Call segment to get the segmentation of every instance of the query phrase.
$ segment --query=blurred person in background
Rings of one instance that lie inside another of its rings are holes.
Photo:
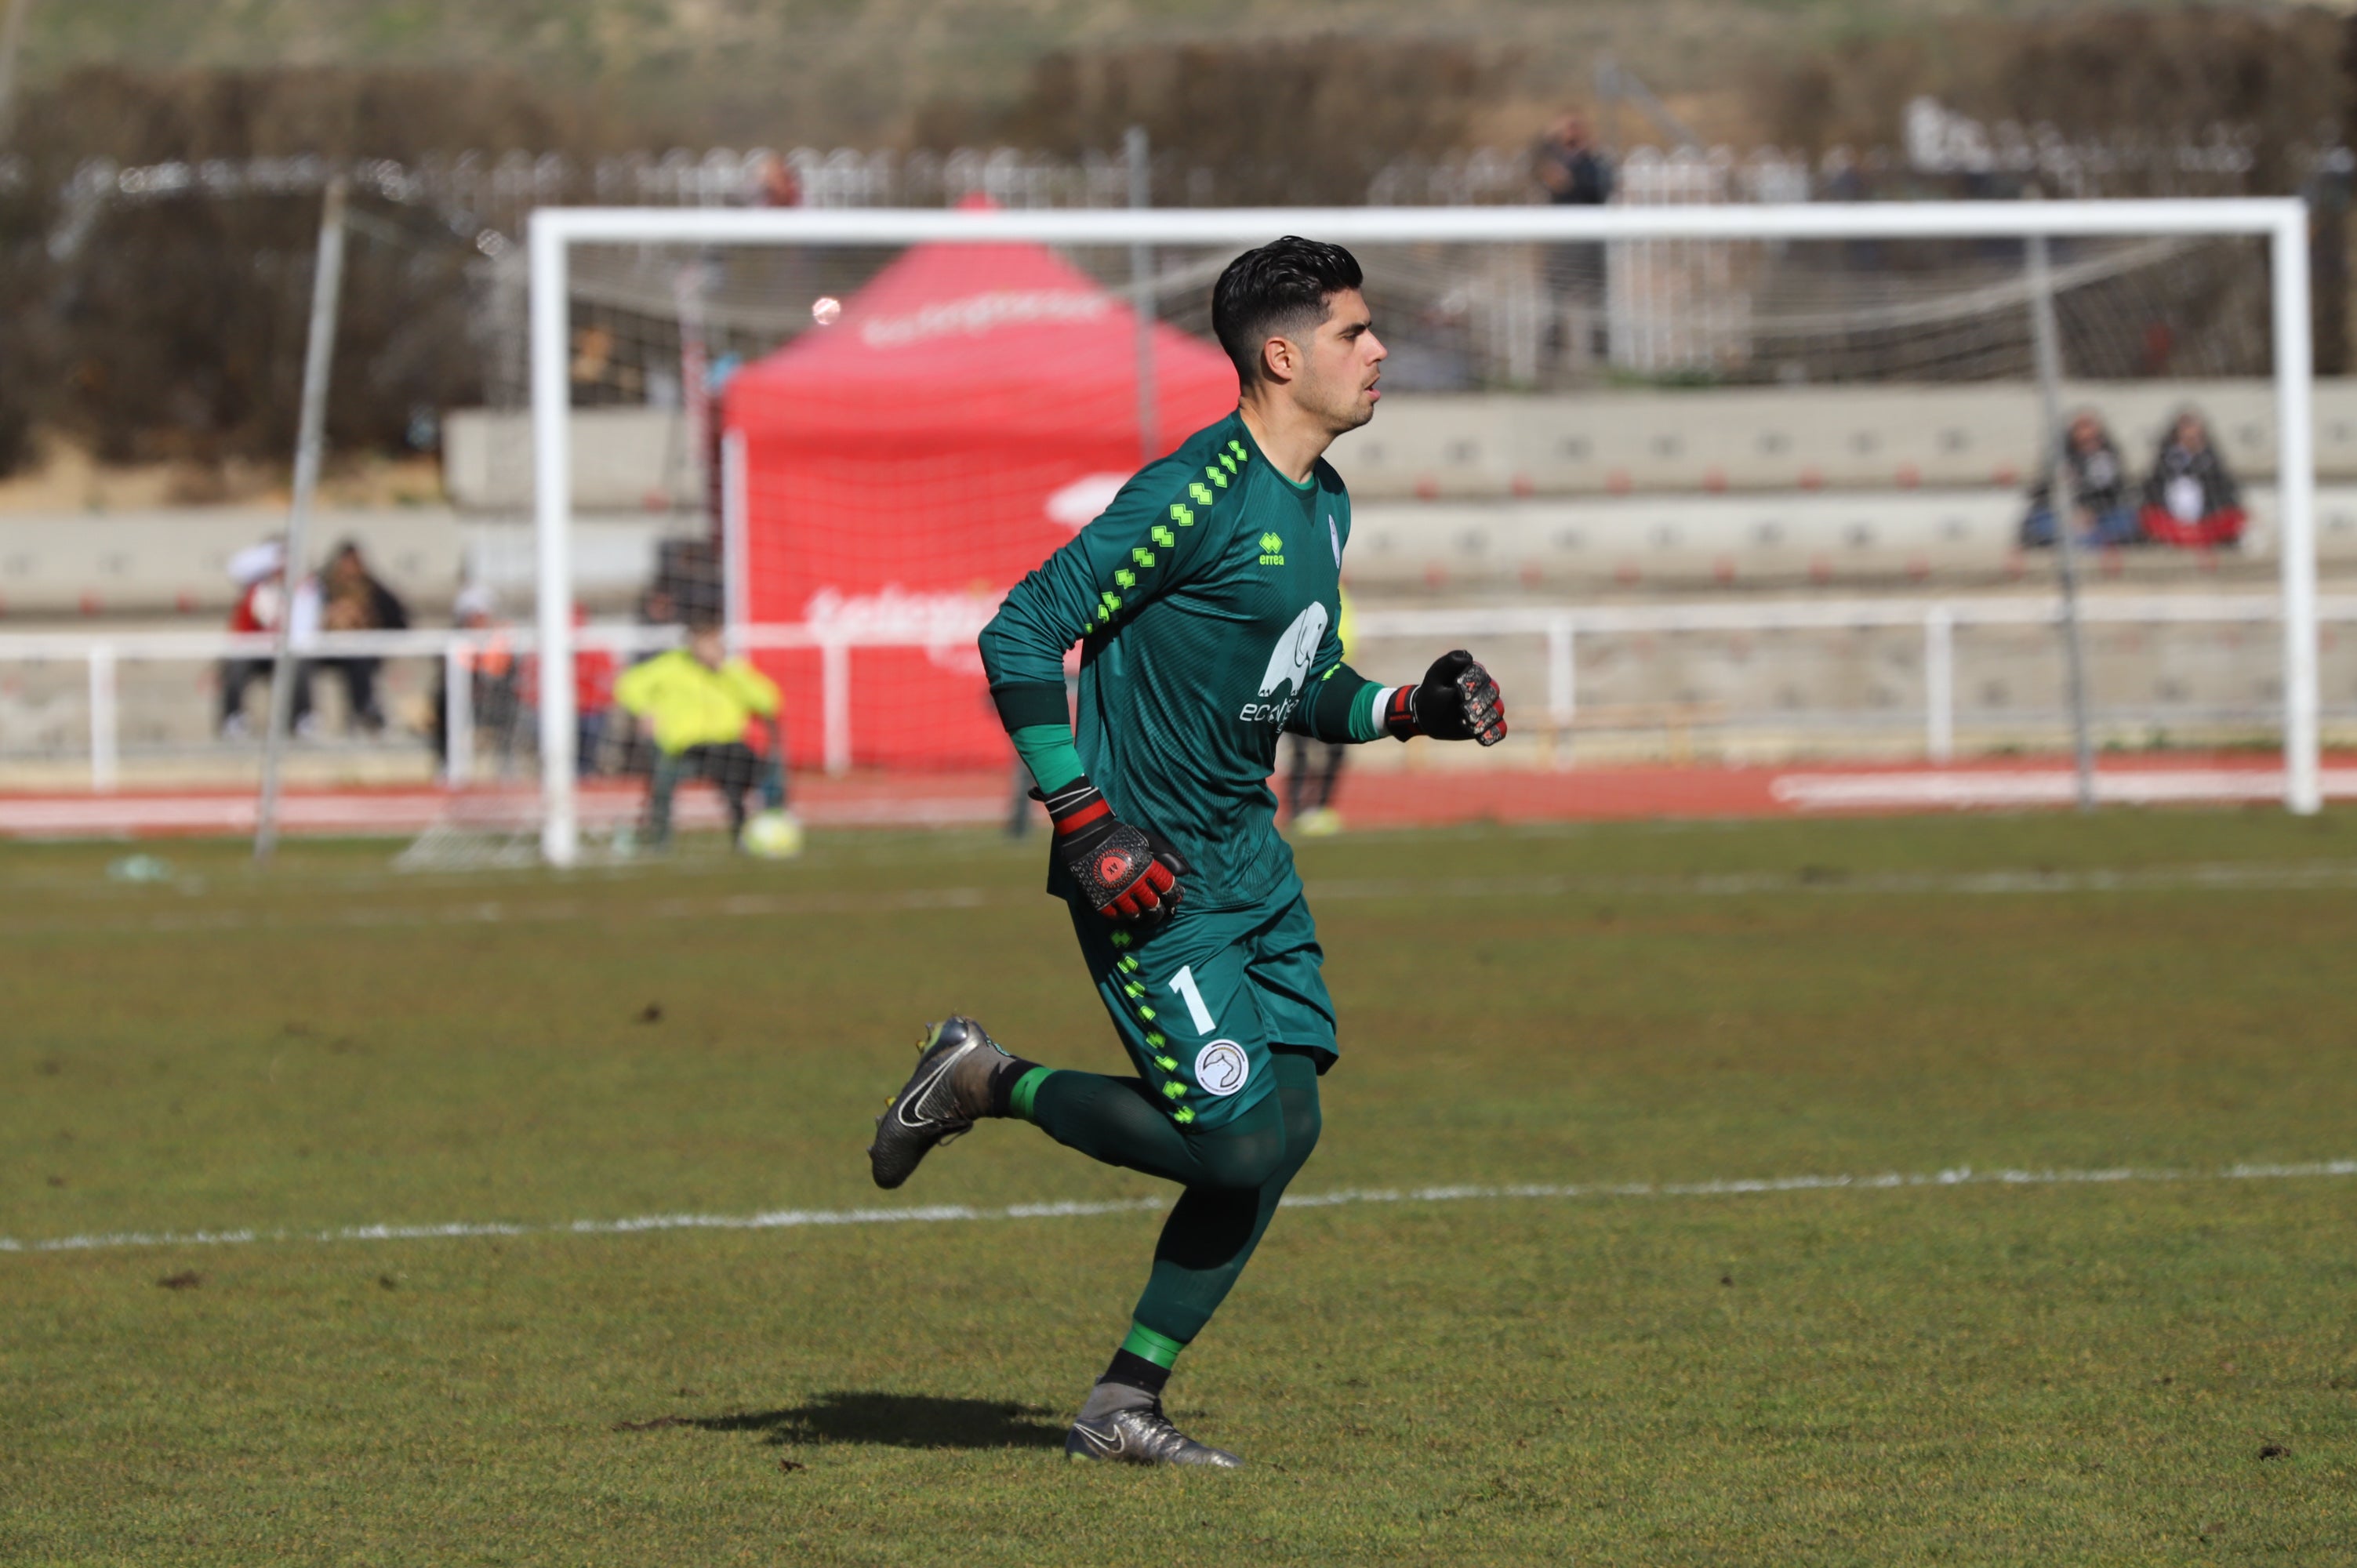
[[[2083,409],[2073,414],[2061,438],[2061,466],[2068,471],[2072,494],[2071,510],[2076,541],[2090,548],[2110,548],[2140,542],[2144,537],[2128,492],[2128,476],[2114,439],[2095,412]],[[2056,543],[2056,518],[2052,494],[2052,464],[2043,465],[2030,491],[2030,510],[2020,529],[2020,542],[2026,547],[2048,547]]]
[[[708,779],[721,794],[727,814],[732,844],[740,843],[746,822],[748,794],[759,785],[766,811],[780,811],[784,805],[784,743],[779,687],[745,659],[727,659],[719,621],[699,617],[689,621],[687,644],[639,663],[623,672],[614,685],[615,703],[651,727],[656,750],[644,824],[646,843],[658,849],[669,843],[673,795],[683,779]],[[766,759],[747,742],[747,735],[755,717],[767,721],[771,731],[771,753]]]
[[[1548,257],[1549,282],[1557,300],[1556,319],[1551,333],[1566,368],[1580,369],[1604,355],[1602,306],[1605,299],[1605,249],[1601,244],[1583,242],[1552,246]],[[1611,166],[1594,141],[1584,115],[1567,111],[1555,121],[1534,149],[1533,169],[1550,206],[1603,206],[1610,201],[1614,184]]]
[[[233,555],[229,564],[230,575],[240,590],[228,628],[234,634],[252,635],[274,633],[291,608],[285,580],[285,547],[281,539],[267,539]],[[242,739],[251,732],[244,712],[247,690],[256,681],[266,682],[273,677],[274,658],[267,653],[225,659],[221,667],[220,733],[226,739]],[[291,607],[294,621],[289,636],[300,639],[317,630],[321,619],[317,580],[305,577],[295,588]],[[309,672],[307,665],[295,666],[290,725],[307,735],[312,726]]]
[[[680,625],[679,608],[669,588],[659,581],[640,594],[636,607],[636,622],[641,628],[671,628]],[[659,656],[661,649],[640,647],[633,650],[629,661],[634,664]]]
[[[411,622],[404,602],[371,573],[358,543],[348,539],[338,545],[323,570],[320,582],[322,629],[331,632],[405,630]],[[348,724],[372,735],[382,732],[385,720],[377,695],[377,681],[383,661],[381,656],[344,656],[317,660],[311,667],[328,671],[342,680],[347,696]]]
[[[604,746],[613,703],[618,660],[612,650],[603,643],[583,639],[578,633],[588,625],[586,608],[576,602],[572,612],[576,634],[575,675],[576,730],[576,773],[585,777],[602,770]]]
[[[1286,794],[1287,815],[1295,832],[1303,837],[1330,836],[1342,831],[1344,823],[1334,803],[1340,779],[1350,748],[1345,745],[1324,741],[1306,733],[1293,734]],[[1353,603],[1346,589],[1338,585],[1337,639],[1346,661],[1355,649],[1355,619]]]
[[[1613,185],[1612,168],[1592,138],[1585,117],[1577,112],[1563,113],[1542,138],[1535,157],[1535,174],[1554,205],[1605,205],[1610,200]]]
[[[791,162],[781,155],[770,153],[762,159],[751,196],[753,205],[769,208],[795,208],[803,204],[803,191],[798,170]]]
[[[2144,532],[2156,542],[2182,547],[2203,548],[2239,543],[2246,521],[2237,487],[2212,442],[2205,420],[2190,408],[2179,413],[2162,439],[2145,488],[2141,522]]]
[[[505,628],[497,618],[497,596],[487,585],[468,585],[456,596],[452,610],[455,628],[482,635],[461,649],[456,663],[468,673],[470,732],[491,731],[503,767],[513,754],[519,706],[518,664]],[[465,783],[451,777],[449,763],[451,731],[449,660],[445,660],[437,678],[432,714],[432,738],[440,774],[447,783]]]

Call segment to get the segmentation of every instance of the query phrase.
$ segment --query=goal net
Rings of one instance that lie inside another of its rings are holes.
[[[1447,646],[1476,648],[1510,693],[1516,733],[1485,766],[1552,769],[1620,757],[1931,757],[2068,745],[2074,650],[2091,736],[2101,745],[2282,744],[2286,800],[2313,809],[2319,723],[2354,716],[2345,672],[2328,715],[2318,662],[2316,446],[2357,480],[2357,399],[2310,388],[2304,209],[2290,201],[1092,211],[544,210],[533,220],[527,352],[508,349],[532,414],[502,436],[507,491],[531,502],[539,657],[540,839],[550,859],[571,859],[612,744],[581,725],[576,649],[625,660],[709,614],[784,690],[783,746],[796,775],[866,782],[871,796],[1003,801],[1013,758],[985,694],[974,638],[1009,585],[1096,514],[1132,470],[1233,406],[1234,377],[1210,334],[1211,285],[1240,249],[1289,231],[1340,241],[1359,256],[1387,360],[1377,416],[1329,454],[1351,486],[1355,665],[1402,679]],[[619,601],[601,540],[634,525],[642,587]],[[2037,502],[2075,423],[2082,427],[2060,507]],[[1448,767],[1436,748],[1408,746],[1369,766]],[[2064,635],[2057,566],[2078,575],[2076,630]],[[2352,527],[2328,490],[2328,542]]]

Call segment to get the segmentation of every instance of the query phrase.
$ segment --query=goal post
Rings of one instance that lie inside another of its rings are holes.
[[[2267,247],[2268,375],[2275,399],[2276,546],[2280,561],[2280,703],[2286,807],[2302,814],[2320,809],[2320,706],[2308,207],[2298,199],[2191,199],[2150,200],[1776,204],[1583,208],[1537,207],[1035,210],[540,209],[530,227],[530,378],[535,526],[544,856],[553,865],[572,865],[578,853],[575,718],[569,273],[576,246],[888,248],[939,242],[1082,247],[1127,254],[1133,247],[1175,248],[1208,255],[1294,232],[1356,246],[1621,246],[1654,242],[1993,242],[2194,236],[2257,240]],[[741,614],[741,588],[733,584],[726,603]]]

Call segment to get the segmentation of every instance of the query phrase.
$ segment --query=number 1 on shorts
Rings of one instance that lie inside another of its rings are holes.
[[[1216,1022],[1206,1004],[1197,986],[1189,965],[1179,969],[1169,983],[1169,989],[1185,1002],[1192,1023],[1200,1036],[1209,1036],[1216,1031]]]

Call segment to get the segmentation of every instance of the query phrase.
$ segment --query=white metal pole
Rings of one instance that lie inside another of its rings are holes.
[[[722,562],[725,618],[731,650],[742,651],[736,642],[743,628],[751,623],[747,553],[748,539],[748,456],[744,431],[729,431],[722,445]]]
[[[1152,247],[1144,243],[1132,243],[1129,255],[1135,321],[1135,371],[1136,385],[1136,413],[1141,463],[1149,463],[1159,456],[1157,389],[1153,347],[1157,308],[1152,285],[1154,263]],[[1151,207],[1151,170],[1147,133],[1143,126],[1130,126],[1125,137],[1129,207],[1135,211]]]
[[[1927,755],[1932,763],[1947,764],[1953,757],[1953,613],[1945,604],[1928,607],[1923,620]]]
[[[1555,734],[1555,757],[1557,767],[1566,768],[1571,764],[1570,730],[1576,716],[1576,625],[1571,616],[1552,617],[1547,625],[1549,719]]]
[[[2033,338],[2041,403],[2041,442],[2049,487],[2049,508],[2056,533],[2054,542],[2066,674],[2066,697],[2072,734],[2076,803],[2083,811],[2095,806],[2093,752],[2083,635],[2077,589],[2076,496],[2063,435],[2060,392],[2061,366],[2047,236],[2034,233],[2027,242]]]
[[[2317,574],[2315,527],[2310,292],[2308,222],[2305,203],[2285,214],[2271,238],[2278,455],[2278,542],[2284,644],[2283,697],[2286,807],[2295,813],[2312,814],[2321,808]]]
[[[293,495],[284,548],[282,607],[275,630],[269,711],[254,844],[255,859],[267,861],[276,846],[281,764],[299,670],[291,650],[298,593],[305,568],[307,523],[315,503],[324,449],[324,424],[332,363],[345,245],[348,181],[340,174],[328,182],[325,194],[302,390]]]
[[[2270,235],[2298,203],[2285,198],[2202,199],[2142,200],[1925,202],[1284,209],[1027,209],[635,208],[544,209],[572,243],[902,245],[931,242],[982,243],[1032,242],[1079,246],[1261,244],[1283,228],[1352,242],[1982,238],[2018,241],[2025,236]]]
[[[472,702],[473,671],[479,650],[463,640],[453,640],[445,650],[445,783],[450,789],[464,789],[471,782],[474,768],[475,717]]]
[[[709,281],[707,264],[700,258],[679,269],[674,278],[674,297],[680,335],[681,426],[688,471],[686,489],[694,498],[695,514],[708,539],[714,531],[716,499],[710,493],[712,478],[708,467],[713,413],[710,404],[710,364],[704,297]]]
[[[823,767],[830,775],[847,774],[852,765],[849,648],[839,639],[830,639],[822,644],[822,708]]]
[[[568,238],[563,220],[554,209],[542,209],[530,220],[531,290],[531,373],[534,464],[539,746],[543,794],[543,857],[555,866],[572,865],[578,854],[576,779],[576,730],[571,587],[570,403],[567,355],[569,317]]]
[[[117,675],[117,655],[113,645],[102,642],[91,647],[88,662],[91,786],[93,792],[103,793],[116,789],[119,776]]]

